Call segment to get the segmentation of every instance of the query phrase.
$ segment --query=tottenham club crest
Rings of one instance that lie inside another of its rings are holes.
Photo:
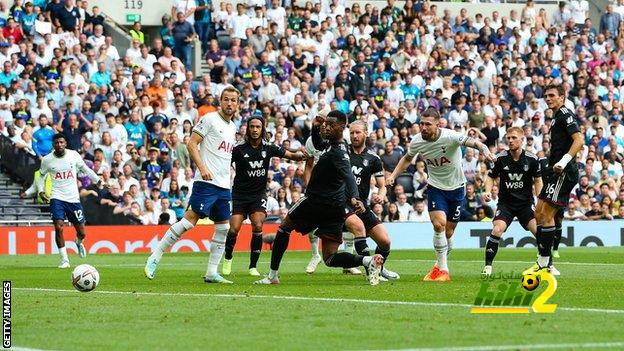
[[[266,158],[266,151],[264,150],[260,152],[262,153],[261,154],[262,158]]]
[[[364,159],[366,160],[363,160],[363,166],[367,167],[368,165],[368,160]]]

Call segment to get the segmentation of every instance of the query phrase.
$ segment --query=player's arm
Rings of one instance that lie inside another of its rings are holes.
[[[199,146],[202,141],[208,130],[208,123],[206,118],[201,118],[193,130],[193,131],[187,145],[187,149],[190,157],[193,162],[197,167],[200,173],[203,180],[212,180],[213,176],[206,166],[203,162],[201,158],[199,150]]]
[[[318,115],[313,122],[312,126],[311,135],[313,145],[315,149],[320,151],[325,149],[329,146],[329,142],[323,140],[320,134],[320,130],[321,126],[324,122],[324,118]]]
[[[482,142],[471,137],[467,137],[463,143],[466,146],[474,149],[477,150],[485,156],[487,160],[494,161],[495,159],[495,155],[491,153],[488,147],[483,143]]]
[[[378,194],[373,194],[372,199],[371,199],[373,203],[383,203],[383,202],[386,197],[387,191],[386,185],[386,181],[382,174],[375,176],[375,180],[376,186],[379,189]]]
[[[570,148],[566,154],[553,166],[553,171],[560,174],[570,161],[575,159],[577,153],[582,149],[584,142],[582,133],[580,131],[575,131],[571,136],[573,142]],[[576,122],[573,122],[577,129],[578,130],[578,126],[576,126]]]
[[[91,181],[99,186],[102,181],[100,177],[93,170],[87,166],[83,159],[79,156],[77,158],[76,156],[77,164],[77,169],[84,174],[86,174],[91,180]]]
[[[391,186],[393,185],[396,178],[408,168],[412,161],[416,153],[412,151],[410,145],[410,150],[402,157],[397,165],[391,174],[385,180],[388,185]]]
[[[364,212],[364,207],[363,203],[359,199],[359,194],[357,186],[354,175],[351,171],[351,165],[346,152],[334,152],[333,162],[335,165],[338,172],[338,176],[345,181],[346,185],[346,191],[347,199],[348,203],[354,207],[357,214]]]
[[[542,172],[542,168],[539,159],[536,163],[535,171],[533,174],[533,187],[535,192],[535,196],[539,196],[543,187]]]
[[[303,177],[304,184],[307,186],[309,182],[314,164],[315,161],[314,158],[308,158],[305,163]]]
[[[43,201],[47,203],[50,199],[49,198],[45,192],[45,179],[48,172],[48,165],[46,161],[46,159],[45,159],[41,162],[40,171],[40,176],[36,179],[35,180],[37,191],[37,192]]]
[[[492,167],[485,178],[485,191],[482,196],[484,202],[489,202],[491,199],[491,191],[494,185],[498,185],[500,181],[500,168],[501,162],[497,160],[496,162],[490,163],[485,164]]]
[[[298,161],[302,161],[306,159],[308,157],[307,156],[304,152],[304,150],[294,152],[286,150],[285,149],[284,158],[291,160]]]

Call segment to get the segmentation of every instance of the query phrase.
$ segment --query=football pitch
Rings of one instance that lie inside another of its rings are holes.
[[[501,350],[563,349],[567,350],[624,349],[624,248],[564,248],[556,265],[562,274],[557,280],[559,287],[547,303],[558,304],[554,314],[470,314],[481,285],[480,274],[483,257],[482,250],[454,250],[450,259],[452,283],[426,283],[421,280],[433,264],[433,250],[395,251],[389,258],[388,267],[402,275],[399,281],[370,286],[363,276],[346,276],[341,271],[320,265],[316,273],[308,275],[303,272],[310,255],[306,252],[286,252],[280,273],[282,285],[264,286],[251,285],[256,278],[247,275],[248,253],[235,253],[231,285],[205,284],[202,277],[209,254],[165,254],[154,281],[149,281],[143,275],[144,254],[91,255],[83,259],[71,255],[72,268],[81,263],[91,264],[100,271],[101,282],[95,291],[88,293],[75,292],[70,280],[71,270],[56,269],[58,256],[0,256],[0,278],[12,281],[12,344],[18,348],[56,350],[378,350],[384,349]],[[536,249],[512,249],[500,248],[493,272],[520,273],[534,261]],[[258,268],[263,273],[267,273],[270,252],[263,252]],[[547,287],[542,283],[535,292],[536,297]],[[495,280],[490,290],[495,291],[500,282]]]

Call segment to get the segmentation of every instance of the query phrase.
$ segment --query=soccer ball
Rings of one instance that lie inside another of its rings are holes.
[[[531,291],[535,290],[539,285],[539,281],[536,275],[534,274],[526,274],[525,276],[524,274],[522,281],[522,285],[526,290]]]
[[[92,266],[87,264],[81,264],[74,269],[72,273],[72,284],[78,291],[83,292],[88,292],[94,290],[98,284],[100,279],[98,271]]]

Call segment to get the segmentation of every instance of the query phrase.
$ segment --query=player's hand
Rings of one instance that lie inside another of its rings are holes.
[[[381,204],[383,201],[383,199],[377,194],[373,194],[371,199],[373,203],[377,204]]]
[[[356,214],[360,214],[364,212],[365,211],[365,207],[362,201],[359,200],[355,198],[352,198],[351,201],[351,205],[354,207],[355,211]]]
[[[484,192],[482,195],[483,202],[487,202],[491,201],[492,197],[491,198],[491,193],[489,192]]]
[[[558,164],[555,164],[553,167],[553,171],[558,174],[562,173],[562,172],[564,168],[564,167]]]
[[[302,161],[304,161],[312,157],[308,152],[306,148],[305,147],[301,147],[300,149],[302,156]]]
[[[20,200],[21,199],[27,198],[26,197],[26,193],[22,191],[19,193]]]
[[[39,195],[41,198],[45,203],[49,203],[50,199],[49,198],[45,192],[40,192]]]
[[[313,127],[316,128],[320,128],[321,125],[325,122],[325,118],[321,116],[317,115],[314,120],[312,124]]]
[[[485,158],[490,161],[493,162],[497,161],[496,160],[496,156],[495,154],[488,151],[488,152],[484,154]]]
[[[213,174],[212,176],[211,172],[206,169],[201,169],[200,172],[201,176],[203,180],[208,181],[213,179]]]
[[[386,185],[389,186],[393,186],[395,182],[395,179],[393,175],[389,175],[386,179]]]

